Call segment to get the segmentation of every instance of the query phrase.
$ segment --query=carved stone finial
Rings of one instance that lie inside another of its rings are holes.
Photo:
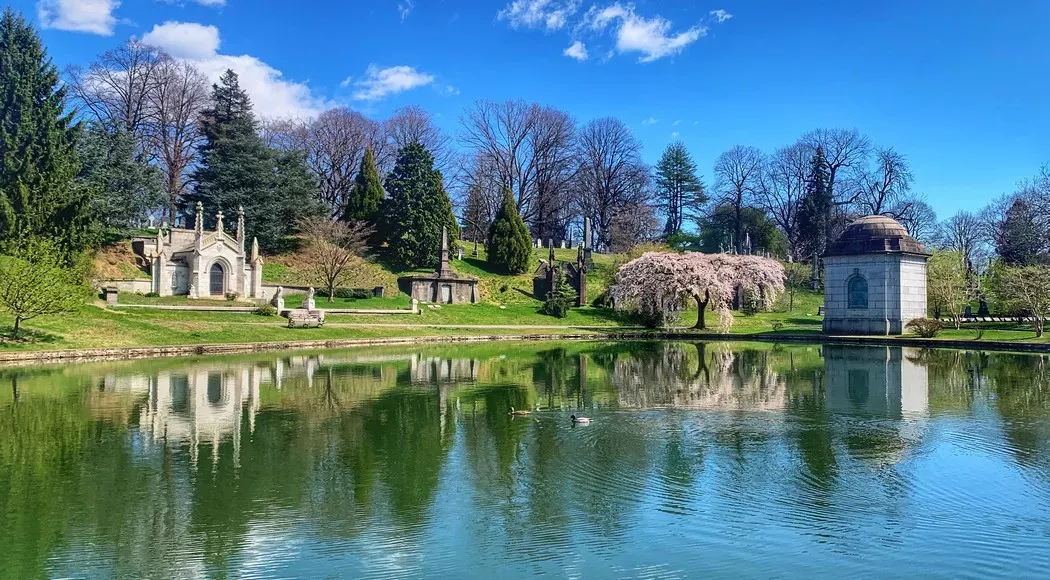
[[[259,260],[259,247],[257,238],[253,238],[250,259],[253,263]]]
[[[195,206],[195,231],[199,234],[203,232],[203,206],[202,202],[198,201]]]
[[[224,230],[223,217],[224,219],[224,214],[221,210],[216,213],[216,232],[223,232]]]

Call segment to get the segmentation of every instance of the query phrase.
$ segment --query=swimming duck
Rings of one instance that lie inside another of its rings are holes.
[[[572,414],[571,419],[572,423],[577,424],[589,424],[591,421],[591,419],[586,417],[578,417]]]
[[[530,411],[526,410],[516,410],[512,407],[510,407],[509,415],[518,416],[526,416],[530,414]]]

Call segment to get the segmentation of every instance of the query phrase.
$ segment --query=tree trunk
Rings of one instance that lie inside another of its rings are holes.
[[[12,338],[17,338],[20,332],[20,330],[22,319],[21,317],[16,315],[14,322],[13,330],[12,334]]]
[[[1036,337],[1039,338],[1043,336],[1044,326],[1044,318],[1041,316],[1035,316],[1035,323]]]
[[[698,295],[694,295],[694,299],[696,300],[698,308],[698,319],[694,329],[707,329],[706,324],[705,315],[710,299],[709,291],[705,291],[705,297],[702,301]]]
[[[328,286],[328,303],[333,303],[334,297],[334,287],[335,289],[334,283],[330,283]]]

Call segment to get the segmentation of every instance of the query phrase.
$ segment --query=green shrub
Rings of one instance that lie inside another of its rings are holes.
[[[565,277],[561,270],[558,268],[555,283],[555,289],[549,292],[546,300],[541,310],[544,314],[560,318],[565,318],[568,314],[569,310],[575,305],[577,299],[577,295],[574,289],[565,281]]]
[[[367,299],[373,297],[373,290],[368,289],[350,288],[336,288],[334,292],[334,298],[351,299]],[[317,296],[325,298],[328,298],[328,293],[327,289],[321,289],[316,292]]]
[[[608,290],[605,290],[596,297],[592,302],[592,306],[596,308],[613,308],[614,306],[613,302],[609,294]]]
[[[144,297],[149,298],[158,298],[160,297],[159,293],[155,292],[149,292],[145,294],[144,293]]]
[[[278,313],[276,307],[268,303],[258,306],[252,313],[259,316],[270,316],[268,317],[276,316]]]
[[[524,273],[528,268],[532,253],[532,240],[525,224],[518,212],[517,207],[509,190],[505,190],[503,202],[490,227],[488,237],[488,263],[511,274]]]
[[[238,293],[234,292],[229,292],[227,293],[226,293],[225,297],[227,301],[234,301],[238,299],[239,295]]]
[[[906,328],[910,329],[915,334],[923,338],[931,338],[936,337],[943,328],[943,323],[935,319],[920,318],[911,320],[907,323]]]

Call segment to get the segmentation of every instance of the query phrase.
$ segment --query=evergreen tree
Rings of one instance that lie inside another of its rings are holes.
[[[830,224],[834,203],[828,183],[828,166],[822,147],[817,147],[812,159],[805,192],[802,201],[798,219],[800,235],[800,244],[811,253],[820,254],[825,249],[830,233]]]
[[[1014,200],[1004,217],[1003,223],[996,241],[996,252],[1008,266],[1022,266],[1033,265],[1039,262],[1045,250],[1046,244],[1046,236],[1037,221],[1035,213],[1030,205],[1024,200],[1019,198]]]
[[[476,242],[484,242],[487,236],[487,232],[491,224],[492,217],[488,202],[481,188],[476,186],[471,186],[468,190],[467,196],[464,204],[462,222],[463,222],[464,238]]]
[[[160,170],[137,159],[135,138],[131,133],[121,128],[108,129],[99,124],[92,124],[83,133],[78,143],[78,149],[82,163],[78,182],[91,191],[91,210],[103,227],[112,231],[120,231],[143,226],[151,213],[164,207],[167,199],[163,189],[163,175]]]
[[[506,188],[502,203],[490,227],[488,237],[488,260],[489,264],[513,274],[525,272],[528,268],[532,252],[531,238],[528,230],[518,211],[510,190]]]
[[[20,15],[7,8],[0,20],[0,243],[19,248],[35,238],[52,238],[67,252],[79,251],[94,242],[88,205],[88,191],[73,184],[80,165],[75,147],[80,127],[66,111],[66,91],[37,34]]]
[[[343,217],[343,221],[361,221],[376,225],[381,219],[381,207],[385,196],[380,178],[371,148],[367,148],[361,161],[359,170],[347,201]]]
[[[668,145],[656,167],[656,184],[667,214],[667,220],[664,229],[665,236],[672,236],[681,233],[687,213],[696,212],[707,200],[703,185],[697,174],[697,167],[682,142],[676,142]]]
[[[386,180],[385,189],[389,196],[383,203],[383,223],[382,232],[388,244],[390,259],[395,266],[403,268],[436,267],[440,260],[442,226],[447,228],[450,241],[458,238],[459,229],[453,214],[451,201],[444,188],[441,172],[434,168],[433,156],[418,142],[412,142],[400,150],[394,167]]]
[[[203,112],[201,124],[205,142],[201,149],[201,165],[194,174],[195,191],[183,197],[183,212],[188,218],[198,201],[203,204],[205,211],[205,228],[215,228],[215,216],[219,210],[231,218],[240,206],[245,210],[246,238],[258,237],[261,247],[271,251],[284,249],[297,220],[318,211],[316,185],[301,154],[293,152],[280,153],[266,146],[257,133],[257,124],[248,95],[240,88],[237,75],[228,69],[213,90],[211,107]]]

